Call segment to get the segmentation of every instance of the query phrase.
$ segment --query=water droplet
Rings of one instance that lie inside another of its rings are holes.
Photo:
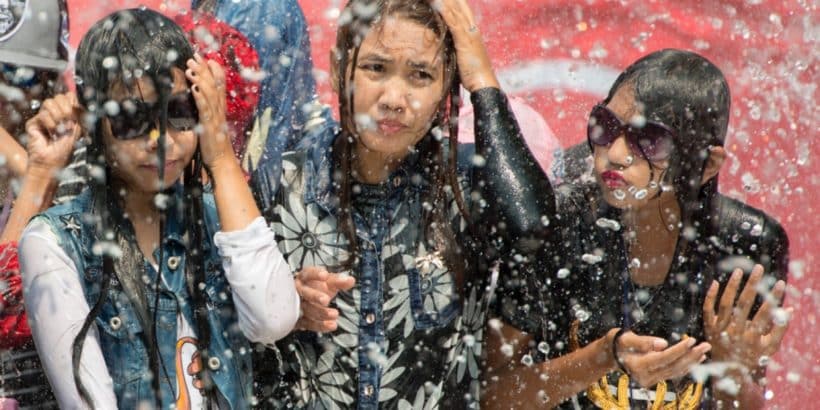
[[[507,343],[506,343],[501,346],[500,350],[503,355],[507,357],[512,357],[513,353],[513,348],[511,344]]]
[[[621,229],[621,226],[619,222],[615,220],[606,218],[600,218],[596,221],[596,225],[601,228],[610,229],[617,232]]]
[[[642,189],[634,193],[634,198],[638,200],[641,200],[647,197],[648,193],[648,192],[646,189]]]
[[[534,363],[532,356],[528,354],[525,354],[521,359],[521,363],[528,367],[531,367]]]
[[[587,253],[587,254],[582,255],[581,259],[585,262],[589,264],[595,264],[599,263],[602,259],[602,257],[597,255]]]
[[[617,189],[612,192],[614,197],[618,200],[621,200],[625,199],[626,195],[626,194],[623,190],[619,189]]]
[[[557,273],[557,277],[560,279],[564,279],[568,277],[570,273],[569,269],[564,268],[560,268]]]
[[[541,341],[543,342],[538,343],[537,348],[537,350],[541,353],[545,355],[548,355],[550,350],[548,343]]]

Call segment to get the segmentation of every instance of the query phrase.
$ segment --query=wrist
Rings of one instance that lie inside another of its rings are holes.
[[[204,163],[205,166],[212,179],[219,179],[220,176],[229,173],[233,173],[238,170],[241,170],[238,161],[232,151],[229,153],[221,153],[211,160]]]
[[[56,183],[57,175],[59,168],[55,168],[50,166],[31,162],[28,163],[24,176],[26,182],[33,183],[40,185],[50,185]]]
[[[616,341],[616,337],[620,331],[620,328],[613,328],[608,331],[604,337],[600,339],[601,341],[600,353],[602,357],[606,357],[606,364],[607,372],[611,372],[619,369],[620,368],[616,354],[617,350]]]

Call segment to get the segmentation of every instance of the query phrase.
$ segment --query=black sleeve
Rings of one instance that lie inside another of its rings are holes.
[[[496,88],[485,88],[470,94],[475,111],[476,151],[483,159],[484,165],[476,169],[474,181],[480,185],[478,189],[487,205],[482,221],[482,225],[491,225],[500,237],[518,251],[536,251],[524,243],[533,240],[543,240],[549,237],[550,230],[548,222],[555,212],[555,202],[552,186],[523,139],[518,124],[503,92]]]

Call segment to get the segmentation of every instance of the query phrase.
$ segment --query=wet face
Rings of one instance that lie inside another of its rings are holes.
[[[361,45],[352,89],[354,94],[355,120],[359,147],[395,159],[403,158],[409,151],[428,131],[435,117],[444,89],[444,66],[441,53],[441,41],[433,31],[407,19],[396,17],[387,17],[383,23],[371,29]]]
[[[150,127],[144,134],[131,139],[118,139],[112,134],[110,122],[107,118],[102,121],[106,160],[111,167],[114,176],[124,184],[126,189],[146,193],[156,193],[159,189],[159,168],[157,152],[158,146],[158,118],[154,127]],[[186,166],[190,163],[197,146],[197,138],[193,130],[177,130],[169,123],[167,127],[166,144],[166,157],[163,186],[168,187],[181,177]],[[123,87],[114,87],[111,93],[111,98],[116,101],[131,99],[141,100],[147,103],[157,103],[159,96],[150,79],[140,79],[133,89],[128,90]],[[172,70],[174,81],[171,98],[180,98],[190,91],[182,70],[175,68]]]
[[[606,202],[612,206],[622,209],[639,209],[644,207],[649,203],[657,199],[666,200],[674,197],[674,193],[670,188],[662,193],[661,182],[668,168],[668,160],[651,163],[639,152],[633,152],[628,145],[624,135],[620,135],[608,146],[593,145],[593,154],[596,179]],[[633,89],[627,85],[621,87],[614,95],[607,106],[618,118],[623,123],[638,123],[642,121],[643,108],[635,99]]]

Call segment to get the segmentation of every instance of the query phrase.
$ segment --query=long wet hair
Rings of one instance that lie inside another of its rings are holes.
[[[358,139],[354,118],[355,112],[353,83],[355,78],[358,55],[362,41],[370,30],[378,30],[388,16],[406,19],[431,30],[440,40],[440,55],[443,59],[444,75],[444,92],[431,128],[447,128],[449,133],[447,139],[432,136],[430,132],[416,146],[420,160],[420,173],[425,174],[431,183],[431,188],[425,192],[426,197],[422,201],[431,205],[423,210],[422,221],[426,243],[441,252],[447,266],[454,275],[460,290],[467,269],[464,255],[448,217],[449,206],[447,194],[451,190],[460,213],[465,220],[469,220],[458,179],[457,158],[458,114],[461,82],[459,78],[455,50],[452,37],[444,21],[426,0],[351,0],[342,12],[332,64],[336,65],[341,131],[333,143],[334,161],[340,172],[335,173],[334,178],[339,194],[339,226],[349,243],[349,257],[345,264],[348,269],[356,263],[358,248],[352,214],[351,195],[353,180],[352,167],[353,149]]]
[[[689,326],[698,338],[701,329],[699,296],[705,285],[711,282],[713,274],[707,267],[715,266],[716,258],[707,242],[717,234],[716,215],[716,200],[718,193],[718,176],[701,185],[701,180],[710,155],[709,147],[724,145],[730,114],[730,91],[727,81],[718,67],[704,57],[692,52],[673,49],[666,49],[646,55],[631,65],[616,79],[605,101],[609,102],[622,87],[631,87],[636,103],[642,104],[645,119],[661,122],[675,131],[674,146],[666,170],[650,165],[652,172],[663,172],[662,183],[672,187],[681,212],[678,246],[679,258],[671,263],[674,270],[681,260],[693,269],[686,269],[697,274],[684,279],[670,273],[666,283],[677,291],[673,293],[680,302],[694,310]]]
[[[87,113],[85,123],[91,138],[88,154],[89,171],[95,217],[97,243],[119,246],[121,253],[105,252],[103,256],[101,291],[73,344],[72,359],[74,379],[81,397],[90,404],[89,396],[79,377],[79,362],[86,334],[108,299],[111,280],[116,278],[134,308],[143,331],[142,341],[146,347],[156,404],[161,407],[160,375],[164,374],[169,383],[167,371],[159,352],[156,334],[156,308],[151,315],[146,288],[151,286],[156,294],[153,306],[157,306],[162,279],[163,245],[160,249],[158,275],[155,284],[147,286],[144,281],[143,255],[138,246],[131,223],[123,212],[122,193],[114,190],[112,168],[106,161],[103,135],[106,125],[104,112],[113,88],[121,86],[130,91],[137,90],[139,79],[151,81],[158,93],[160,139],[158,145],[159,163],[164,163],[164,152],[167,124],[167,106],[173,86],[173,69],[185,70],[187,60],[193,57],[194,52],[183,31],[171,20],[152,10],[140,8],[115,12],[93,25],[81,41],[76,56],[76,80],[79,101]],[[162,239],[167,212],[184,213],[187,239],[185,271],[189,294],[193,301],[195,324],[203,363],[207,363],[210,334],[205,297],[197,285],[205,282],[201,248],[204,232],[200,154],[198,148],[190,165],[186,168],[182,181],[184,193],[182,201],[177,201],[172,188],[165,192],[171,198],[166,211],[161,210],[159,227]],[[206,390],[203,395],[207,400],[212,392],[208,370],[205,365],[199,376],[205,382]],[[160,181],[164,173],[160,167]]]

